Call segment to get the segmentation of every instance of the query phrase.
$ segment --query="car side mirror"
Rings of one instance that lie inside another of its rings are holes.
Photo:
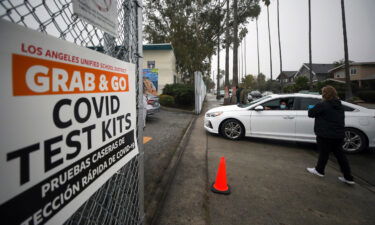
[[[264,109],[264,107],[260,105],[257,106],[253,109],[256,111],[263,111]]]

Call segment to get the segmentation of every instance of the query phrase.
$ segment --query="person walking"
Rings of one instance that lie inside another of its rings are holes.
[[[307,168],[307,171],[320,177],[324,177],[326,165],[328,161],[330,152],[333,152],[334,156],[337,158],[343,177],[338,177],[339,180],[343,182],[351,185],[355,184],[348,161],[342,150],[342,146],[344,138],[345,116],[344,109],[341,102],[338,98],[336,89],[331,86],[325,86],[322,90],[323,101],[318,103],[308,111],[308,117],[315,118],[314,131],[317,137],[317,142],[318,150],[320,151],[318,161],[315,168]]]

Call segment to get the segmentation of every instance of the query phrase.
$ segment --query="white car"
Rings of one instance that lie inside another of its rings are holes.
[[[322,99],[321,95],[303,94],[286,94],[282,95],[269,95],[256,100],[246,105],[233,105],[214,108],[208,111],[205,115],[204,127],[209,132],[223,135],[225,137],[234,140],[240,139],[244,136],[303,142],[316,143],[316,136],[314,133],[314,119],[308,117],[308,109],[312,107]],[[369,109],[343,101],[342,101],[345,111],[345,138],[343,146],[344,151],[352,153],[360,152],[368,147],[375,147],[375,110]],[[281,100],[286,102],[287,108],[282,110],[279,108]]]

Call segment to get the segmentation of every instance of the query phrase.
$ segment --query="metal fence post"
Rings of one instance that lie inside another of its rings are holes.
[[[138,119],[138,136],[139,158],[139,198],[140,210],[139,208],[140,216],[140,224],[144,224],[145,220],[144,205],[144,157],[143,134],[143,127],[145,126],[143,118],[143,113],[144,108],[143,103],[143,31],[142,26],[143,19],[142,8],[143,10],[142,0],[135,0],[138,7],[137,10],[137,17],[138,27],[137,25],[138,31],[137,33],[138,45],[137,53],[138,57]]]

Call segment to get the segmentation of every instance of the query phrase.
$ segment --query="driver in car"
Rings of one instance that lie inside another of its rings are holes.
[[[279,109],[282,110],[286,110],[287,109],[287,105],[285,100],[280,100],[280,102]],[[265,106],[265,110],[271,110],[271,108],[267,106]]]
[[[280,109],[283,110],[287,109],[287,106],[286,101],[282,100],[280,102]]]

